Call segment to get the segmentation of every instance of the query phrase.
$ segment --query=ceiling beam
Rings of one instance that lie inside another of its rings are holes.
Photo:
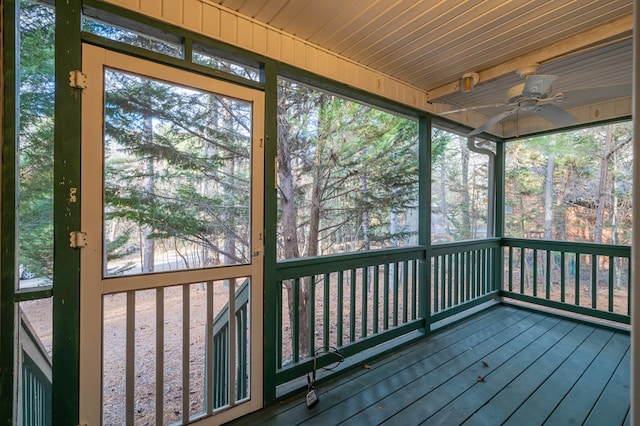
[[[553,60],[600,46],[613,40],[618,42],[621,37],[631,37],[633,28],[633,15],[628,15],[603,25],[567,38],[551,45],[538,49],[516,58],[479,72],[479,82],[486,82],[516,71],[520,68],[531,65],[540,64]],[[427,92],[427,101],[431,101],[458,91],[460,79],[433,89]]]

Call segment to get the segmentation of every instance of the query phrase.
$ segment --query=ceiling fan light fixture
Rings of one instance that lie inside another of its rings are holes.
[[[466,73],[462,75],[460,82],[460,91],[464,93],[472,91],[475,87],[479,80],[479,74],[474,72],[470,73]]]

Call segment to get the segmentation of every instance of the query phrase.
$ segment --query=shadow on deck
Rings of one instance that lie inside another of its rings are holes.
[[[430,336],[371,363],[369,369],[360,369],[318,386],[319,403],[311,409],[306,408],[302,394],[237,420],[234,425],[276,425],[317,424],[325,426],[341,424],[360,425],[386,424],[403,426],[417,424],[448,425],[468,424],[473,425],[552,425],[569,424],[614,425],[629,424],[630,392],[630,338],[627,332],[510,306],[498,305],[468,319],[444,328]]]

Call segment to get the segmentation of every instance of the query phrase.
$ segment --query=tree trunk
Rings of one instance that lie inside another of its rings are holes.
[[[619,201],[616,189],[617,161],[617,156],[615,151],[612,155],[612,177],[611,181],[612,195],[612,211],[611,215],[612,227],[612,231],[611,244],[617,245],[619,240],[618,235],[619,220],[618,219],[619,212],[618,211],[618,205]],[[614,264],[615,268],[615,285],[616,289],[620,289],[622,286],[622,258],[617,257]]]
[[[155,240],[149,237],[153,231],[152,227],[146,225],[142,227],[143,251],[142,273],[154,272]],[[147,158],[144,162],[144,181],[143,185],[144,191],[144,198],[147,202],[151,202],[155,192],[154,163],[153,158]],[[153,117],[150,115],[145,118],[143,135],[146,144],[153,144]]]
[[[363,250],[370,250],[370,228],[369,224],[370,220],[370,213],[368,193],[368,186],[367,177],[364,172],[361,176],[361,189],[363,196],[363,203],[364,207],[362,213],[363,242]]]
[[[446,230],[447,237],[451,236],[450,222],[448,219],[448,209],[446,196],[447,192],[446,184],[447,182],[447,177],[446,156],[444,152],[441,156],[440,172],[440,183],[439,187],[440,197],[440,213],[442,218],[441,223],[444,230]]]
[[[236,241],[234,232],[235,224],[235,213],[233,208],[233,199],[231,195],[233,191],[235,167],[235,162],[233,158],[229,158],[224,161],[223,169],[226,180],[224,186],[227,190],[225,195],[224,202],[225,211],[224,215],[225,219],[224,232],[224,251],[225,255],[222,256],[224,265],[228,265],[236,263]]]
[[[461,237],[464,239],[468,239],[472,238],[471,229],[471,211],[469,187],[469,152],[465,138],[460,138],[461,154],[461,185],[462,207],[461,218],[462,224]]]
[[[545,190],[544,219],[544,239],[549,240],[552,238],[553,221],[553,181],[555,166],[555,155],[551,152],[548,158],[546,171]]]
[[[598,194],[597,207],[594,230],[594,243],[602,243],[602,237],[604,221],[604,215],[606,207],[608,195],[608,174],[609,160],[613,136],[613,130],[611,125],[606,126],[606,134],[604,154],[601,160],[600,171],[600,175],[598,185]]]
[[[326,117],[324,108],[327,100],[326,96],[322,95],[317,104],[319,110],[318,117],[318,132],[312,174],[311,202],[309,216],[309,232],[307,244],[307,253],[309,257],[318,256],[320,235],[319,236],[322,192],[323,181],[322,180],[322,168],[323,170],[322,157],[326,141],[331,132],[331,120]],[[299,319],[300,353],[312,356],[311,352],[310,341],[314,336],[315,331],[309,321],[310,310],[314,302],[310,300],[310,287],[315,284],[313,281],[314,277],[306,277],[301,282],[299,306]]]
[[[290,149],[294,141],[290,140],[287,127],[288,123],[281,123],[278,127],[278,149],[277,153],[278,163],[278,186],[280,194],[280,200],[284,258],[288,259],[300,257],[298,231],[294,176]],[[287,293],[289,318],[292,332],[294,328],[294,313],[297,308],[302,313],[306,298],[303,284],[300,289],[300,298],[298,302],[294,301],[293,283],[284,281],[283,286]],[[300,315],[300,321],[298,335],[301,347],[306,347],[308,352],[307,340],[301,330],[306,328],[308,334],[308,316]],[[281,111],[286,111],[286,106],[280,105]],[[301,356],[307,352],[300,350]]]
[[[320,145],[324,142],[321,141],[322,133],[318,138],[312,174],[311,201],[309,216],[309,229],[307,253],[311,257],[318,255],[320,218],[321,198],[321,167],[322,169],[321,160],[322,150]]]
[[[400,228],[399,225],[399,214],[398,209],[394,204],[391,209],[390,216],[390,233],[392,236],[392,247],[399,247],[399,240],[398,236]],[[392,191],[393,198],[396,199],[398,192],[398,188],[393,188]]]

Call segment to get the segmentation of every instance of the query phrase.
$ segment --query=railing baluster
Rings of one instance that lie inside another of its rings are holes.
[[[398,302],[400,280],[399,279],[399,263],[395,261],[393,272],[393,325],[394,327],[398,325],[399,307],[399,300]]]
[[[488,258],[486,249],[482,249],[479,253],[480,259],[480,265],[479,272],[480,280],[479,278],[480,284],[480,295],[484,295],[488,293],[488,285],[486,273],[487,271],[487,262]]]
[[[488,293],[487,265],[488,259],[488,254],[486,249],[482,249],[480,252],[481,259],[480,270],[481,291],[481,295],[484,295]]]
[[[247,370],[248,348],[247,344],[248,332],[248,323],[247,319],[248,315],[246,302],[237,312],[236,316],[238,327],[238,356],[239,362],[237,368],[238,368],[237,383],[237,399],[238,401],[248,397],[247,389],[248,379]]]
[[[417,274],[418,264],[417,260],[411,260],[412,280],[412,298],[411,296],[412,304],[412,320],[418,319],[418,314],[417,310],[418,306],[417,300],[418,302],[417,278]]]
[[[453,294],[452,290],[453,282],[452,278],[453,274],[453,255],[446,255],[447,263],[447,308],[451,307],[453,304]]]
[[[566,258],[565,251],[562,251],[561,254],[561,280],[560,284],[561,288],[561,302],[565,303],[565,290],[566,284],[565,286],[566,279],[565,281],[566,275]]]
[[[295,277],[293,284],[293,293],[292,298],[293,300],[288,303],[294,307],[293,312],[293,324],[291,324],[292,343],[293,361],[294,363],[299,361],[299,353],[300,345],[299,347],[300,337],[299,319],[300,311],[300,293],[299,289],[300,283],[300,279]]]
[[[228,324],[229,331],[228,336],[228,350],[227,357],[229,381],[227,389],[229,404],[234,407],[236,400],[236,394],[234,391],[234,385],[236,381],[236,356],[237,352],[236,343],[236,338],[237,334],[235,318],[236,306],[235,308],[236,294],[236,278],[228,279],[229,298],[228,303]]]
[[[330,345],[330,329],[329,325],[330,321],[330,274],[326,273],[324,274],[323,289],[324,296],[323,311],[323,340],[324,348],[328,349]]]
[[[537,249],[533,249],[533,269],[532,273],[533,291],[533,296],[537,298],[538,276],[538,251]]]
[[[156,331],[156,365],[155,378],[156,384],[155,407],[156,419],[163,419],[164,403],[164,288],[159,286],[156,290],[156,323],[155,327]]]
[[[182,418],[183,424],[187,424],[189,420],[190,398],[190,385],[189,381],[190,375],[190,295],[190,285],[184,284],[182,287],[182,340]]]
[[[373,280],[374,278],[373,287],[373,317],[372,321],[373,325],[373,333],[377,334],[379,330],[379,276],[380,270],[379,265],[375,265],[373,269]]]
[[[613,312],[614,287],[615,265],[613,256],[608,256],[608,311]]]
[[[439,282],[441,287],[440,290],[440,309],[445,311],[446,307],[446,294],[447,296],[446,287],[446,255],[442,255],[444,256],[440,256],[440,275]]]
[[[408,284],[409,274],[408,265],[408,261],[405,260],[403,263],[403,270],[402,268],[403,280],[403,323],[406,323],[408,319]]]
[[[465,262],[463,262],[465,269],[465,301],[471,300],[472,296],[472,284],[471,280],[472,272],[472,253],[468,251],[465,254]]]
[[[575,255],[575,296],[575,303],[578,307],[580,304],[580,254],[576,252]]]
[[[471,253],[471,298],[474,299],[478,296],[478,251],[474,249]]]
[[[477,255],[478,259],[477,266],[477,273],[478,291],[477,295],[478,297],[484,294],[485,289],[484,272],[484,268],[485,254],[484,250],[477,250]]]
[[[513,292],[513,247],[509,246],[508,253],[509,251],[508,260],[508,287],[510,292]]]
[[[434,313],[439,311],[439,279],[440,277],[439,272],[439,268],[440,256],[433,256],[433,273],[432,277],[433,281],[433,305],[432,309]]]
[[[368,278],[368,274],[369,268],[364,266],[361,270],[362,278],[362,292],[361,297],[362,313],[362,317],[361,321],[362,329],[361,335],[363,338],[367,336],[368,314]]]
[[[493,284],[490,279],[490,274],[492,269],[491,258],[491,251],[488,249],[483,249],[483,279],[484,287],[483,294],[485,295],[491,292],[493,288]]]
[[[628,259],[627,268],[627,315],[631,315],[631,308],[632,292],[634,291],[631,284],[632,270],[632,264],[631,259]]]
[[[125,345],[126,349],[126,373],[125,377],[126,395],[126,418],[127,424],[133,424],[134,420],[135,382],[134,384],[135,376],[135,291],[127,291],[126,308],[127,312],[126,319],[126,341]]]
[[[283,293],[285,290],[284,282],[281,281],[277,284],[279,288],[277,292],[276,305],[276,312],[277,310],[276,319],[277,323],[276,334],[276,347],[277,369],[281,369],[283,364],[283,332],[282,334],[283,326]]]
[[[525,267],[526,249],[521,247],[520,252],[520,257],[521,255],[520,262],[520,294],[524,294],[525,288],[525,276],[526,272]]]
[[[545,287],[545,297],[547,300],[550,299],[551,287],[551,271],[552,267],[551,256],[551,250],[547,250],[546,253],[546,264]]]
[[[384,269],[384,278],[383,282],[384,287],[383,288],[384,292],[383,299],[384,306],[383,307],[384,313],[383,311],[384,316],[383,323],[383,329],[386,330],[389,328],[389,269],[389,264],[385,262]]]
[[[489,275],[489,279],[492,280],[490,290],[495,291],[503,290],[504,288],[503,280],[504,274],[504,259],[502,256],[503,251],[499,248],[491,248],[490,251],[491,258],[490,263]],[[501,268],[498,268],[498,265],[501,265]]]
[[[597,262],[597,256],[594,254],[591,255],[592,267],[591,283],[592,303],[592,308],[597,309],[597,291],[598,293],[597,287],[598,283],[597,274],[598,267]]]
[[[457,305],[460,303],[460,253],[456,253],[454,256],[454,264],[453,268],[454,276],[454,304]]]
[[[309,299],[307,303],[307,307],[309,311],[309,334],[308,332],[309,354],[307,354],[311,357],[315,351],[315,312],[316,308],[315,281],[315,276],[311,275],[309,278]]]
[[[214,347],[214,366],[215,370],[214,389],[214,408],[219,408],[228,404],[228,390],[229,378],[228,374],[229,368],[228,358],[229,338],[229,327],[227,322],[218,333],[218,334],[215,338]]]
[[[206,284],[206,296],[207,300],[206,305],[207,312],[206,325],[206,372],[205,383],[206,413],[210,415],[213,413],[214,405],[213,399],[214,379],[214,366],[213,362],[214,358],[214,347],[213,343],[214,339],[214,325],[213,321],[214,315],[213,292],[213,281],[208,281]],[[161,391],[156,397],[160,397],[162,400],[163,392],[163,387],[157,385],[157,389]],[[161,419],[163,410],[161,406],[159,410],[157,405],[155,409],[160,413],[160,417],[156,416],[156,419]],[[281,325],[280,323],[276,331],[279,335],[281,329]]]
[[[487,249],[481,249],[481,273],[482,291],[482,295],[488,294],[489,290],[489,284],[487,274],[489,269],[488,268],[489,254]]]
[[[351,269],[350,274],[350,295],[349,299],[350,313],[350,327],[349,338],[350,342],[355,342],[356,316],[356,269]]]

